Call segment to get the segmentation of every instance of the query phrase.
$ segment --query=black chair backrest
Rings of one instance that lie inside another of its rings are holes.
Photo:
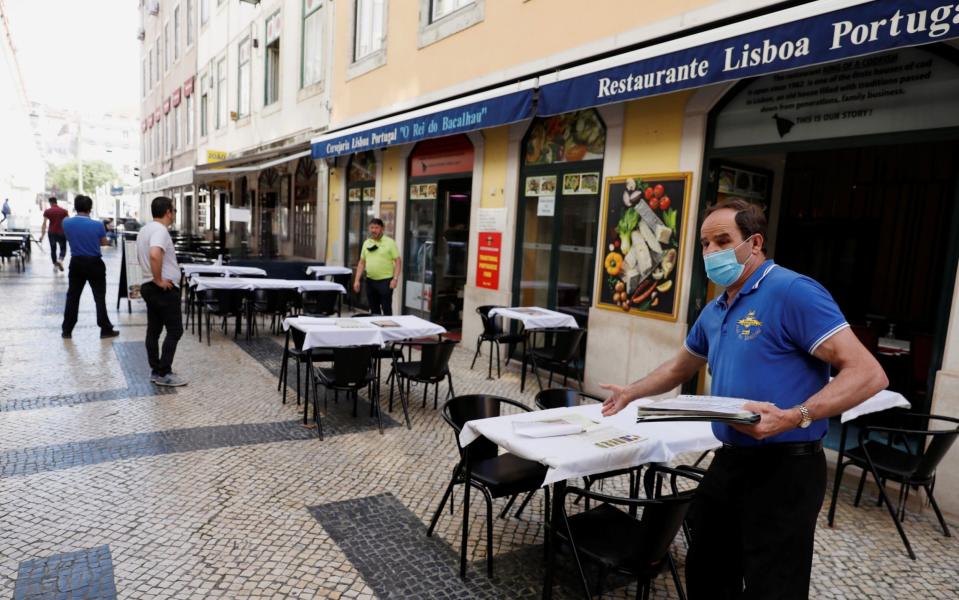
[[[500,416],[503,405],[510,405],[530,413],[530,408],[518,402],[509,399],[491,395],[480,394],[458,396],[451,399],[445,403],[442,409],[442,415],[444,419],[455,431],[457,444],[462,455],[464,449],[459,444],[459,434],[467,421],[478,419]],[[470,462],[496,457],[498,453],[498,446],[483,436],[468,445]]]
[[[370,317],[375,316],[370,313],[356,313],[352,315],[350,315],[350,318],[355,318]]]
[[[535,403],[538,408],[542,410],[557,408],[574,407],[584,403],[584,399],[589,398],[578,391],[565,388],[553,388],[540,391],[535,398]]]
[[[360,388],[368,384],[371,378],[372,360],[373,353],[379,346],[353,346],[351,347],[341,347],[333,348],[333,368],[334,378],[332,383],[338,387]]]
[[[636,537],[642,541],[637,564],[651,564],[661,560],[666,556],[682,525],[695,494],[695,489],[675,493],[675,484],[669,494],[657,493],[649,503],[643,505],[643,511],[640,519],[642,534]],[[651,465],[644,476],[646,489],[652,489],[652,479],[666,475],[672,477],[674,482],[676,478],[685,478],[699,483],[700,478],[684,471],[679,471],[658,465]]]
[[[476,312],[480,316],[483,326],[483,332],[485,336],[492,336],[501,333],[501,329],[499,326],[495,317],[490,317],[489,312],[495,308],[500,308],[500,306],[494,305],[483,305],[476,308]]]
[[[572,360],[579,354],[582,341],[587,330],[579,328],[569,328],[567,329],[556,329],[548,331],[552,334],[553,359],[562,362],[568,362]]]
[[[256,289],[254,292],[254,310],[258,312],[279,312],[286,306],[286,297],[285,290],[279,289]]]
[[[426,379],[441,379],[447,375],[449,361],[453,351],[458,342],[455,340],[443,340],[438,342],[423,342],[421,345],[421,351],[419,377]]]
[[[299,351],[303,351],[303,346],[305,339],[305,332],[295,327],[290,327],[289,329],[290,337],[293,342],[295,350]]]
[[[339,284],[344,286],[348,290],[352,289],[351,281],[352,275],[350,274],[336,274],[332,276],[332,281]]]
[[[219,299],[215,292],[216,290],[211,289],[197,290],[197,301],[202,304],[207,305],[208,308],[212,308],[219,305]]]
[[[240,313],[242,309],[244,294],[243,290],[225,289],[213,289],[216,300],[218,314],[227,314],[232,315]]]
[[[914,475],[917,480],[931,479],[935,474],[939,464],[959,436],[959,419],[930,415],[928,420],[932,421],[947,422],[954,424],[951,429],[930,430],[928,434],[930,438]]]
[[[300,294],[301,303],[304,313],[309,314],[330,315],[336,313],[336,306],[339,292],[332,290],[315,290],[313,291],[305,291]]]

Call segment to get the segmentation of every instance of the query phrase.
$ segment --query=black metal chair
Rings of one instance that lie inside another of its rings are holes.
[[[347,305],[351,310],[354,306],[353,299],[352,282],[353,274],[336,274],[331,276],[332,281],[341,285],[348,291],[345,293]]]
[[[543,346],[531,347],[528,353],[534,374],[541,391],[543,387],[537,367],[545,366],[550,370],[548,385],[552,385],[553,374],[556,369],[563,368],[563,385],[566,385],[570,369],[575,366],[580,375],[577,379],[581,390],[583,376],[579,369],[578,364],[581,346],[586,330],[581,328],[552,328],[535,330],[535,334],[543,334],[545,342]]]
[[[426,404],[429,384],[434,385],[434,410],[438,405],[438,384],[444,380],[448,381],[448,390],[447,399],[455,396],[451,374],[449,368],[449,361],[453,351],[458,342],[454,340],[442,340],[440,341],[422,341],[397,343],[393,345],[394,349],[392,370],[390,375],[394,378],[390,385],[390,411],[392,407],[392,403],[394,383],[400,388],[400,397],[406,412],[406,405],[403,388],[405,383],[407,396],[409,392],[410,382],[424,383],[423,398],[423,408]],[[420,355],[419,360],[400,360],[403,354],[394,352],[395,350],[415,346],[420,347]]]
[[[300,306],[303,314],[311,316],[319,316],[326,317],[334,315],[340,316],[340,300],[341,294],[333,290],[316,290],[314,291],[305,291],[300,294]]]
[[[566,388],[550,388],[539,392],[535,397],[534,403],[541,410],[573,407],[590,402],[603,402],[601,398],[587,393]],[[632,497],[638,497],[638,490],[639,476],[643,467],[641,466],[621,469],[583,477],[583,486],[589,492],[593,484],[598,481],[624,475],[629,477],[629,489]],[[516,515],[519,516],[526,505],[527,497],[518,509]],[[590,506],[588,496],[585,500],[585,507],[588,511]]]
[[[278,334],[282,323],[282,319],[287,315],[288,301],[288,296],[285,290],[281,289],[255,289],[253,294],[252,307],[251,305],[252,312],[249,326],[254,332],[256,328],[255,316],[260,315],[270,316],[271,320],[270,329],[271,334]]]
[[[511,348],[524,342],[524,336],[503,331],[496,317],[490,317],[489,312],[499,306],[493,305],[484,305],[476,308],[476,313],[480,316],[483,326],[483,332],[477,337],[476,349],[470,369],[474,368],[476,361],[480,354],[482,343],[489,342],[490,348],[488,378],[492,379],[493,352],[495,347],[497,370],[497,377],[501,377],[499,346],[504,343],[509,345],[506,360],[507,367],[511,356]]]
[[[459,435],[466,422],[476,419],[500,416],[504,404],[529,413],[530,408],[516,401],[489,395],[467,395],[452,398],[444,404],[441,414],[446,422],[453,428],[460,456],[458,464],[454,467],[452,477],[434,514],[426,535],[432,536],[439,518],[456,485],[464,485],[463,504],[463,528],[461,544],[460,576],[465,578],[466,568],[469,513],[469,488],[474,487],[481,491],[486,501],[487,517],[487,573],[492,578],[493,570],[493,541],[492,534],[493,520],[492,503],[495,498],[511,497],[543,487],[545,494],[544,512],[547,524],[550,501],[549,488],[542,485],[546,475],[547,467],[539,463],[521,458],[509,453],[500,454],[497,445],[482,436],[465,447],[459,445]]]
[[[17,273],[25,272],[23,243],[15,240],[0,240],[0,262],[6,262],[8,259],[14,262]]]
[[[315,386],[322,386],[328,390],[343,391],[354,398],[353,417],[357,417],[358,391],[369,386],[375,377],[372,356],[377,346],[332,347],[333,365],[329,368],[309,366],[313,375],[314,393],[312,404],[319,439],[323,439],[322,428],[319,412],[319,393]],[[371,418],[375,412],[380,434],[384,434],[379,407],[378,394],[370,394]],[[326,408],[326,399],[324,395],[324,411]]]
[[[304,396],[304,400],[308,405],[310,385],[305,385],[305,393],[301,393],[300,383],[301,379],[300,370],[300,364],[323,362],[332,362],[333,358],[332,349],[313,349],[309,351],[304,350],[305,332],[291,326],[286,332],[282,361],[277,390],[283,389],[282,403],[285,405],[288,385],[289,361],[292,357],[296,362],[296,375],[297,405],[300,405],[300,397]],[[304,407],[304,424],[307,424],[307,414]]]
[[[601,503],[594,508],[572,516],[566,515],[565,502],[561,502],[563,524],[556,529],[557,536],[569,545],[577,566],[586,597],[592,597],[593,592],[602,596],[602,582],[610,572],[635,577],[637,581],[637,598],[648,599],[652,580],[666,569],[670,570],[679,598],[685,600],[685,593],[670,548],[684,523],[688,509],[695,496],[695,488],[681,489],[680,483],[700,483],[700,474],[681,468],[675,469],[655,464],[648,467],[644,479],[647,498],[627,498],[607,495],[573,487],[567,488],[563,497],[574,496],[588,498]],[[591,592],[580,556],[598,565],[597,589]],[[669,480],[668,493],[663,493],[663,479]],[[643,509],[638,518],[630,515],[638,509]],[[620,510],[617,506],[627,507],[629,511]]]
[[[902,525],[905,517],[905,505],[910,487],[924,490],[935,513],[945,536],[950,538],[951,534],[933,494],[937,467],[959,435],[959,418],[917,413],[899,413],[901,420],[905,426],[894,427],[890,426],[868,425],[859,430],[858,446],[845,452],[846,461],[838,463],[836,482],[840,481],[841,473],[847,466],[858,466],[862,471],[854,503],[858,507],[862,495],[867,473],[871,473],[879,489],[879,503],[885,503],[910,558],[916,561],[916,557]],[[885,491],[885,481],[894,481],[900,484],[898,504],[895,509]],[[838,486],[834,484],[830,508],[831,516],[838,494]],[[953,426],[943,429],[932,429],[932,421]],[[886,442],[875,439],[874,434],[887,435]],[[912,444],[918,449],[915,453]]]
[[[198,302],[206,312],[206,321],[207,341],[210,346],[211,316],[217,316],[222,318],[221,329],[225,335],[227,319],[233,316],[236,320],[234,331],[234,339],[238,338],[242,318],[245,312],[245,292],[241,290],[225,289],[209,289],[198,292]]]

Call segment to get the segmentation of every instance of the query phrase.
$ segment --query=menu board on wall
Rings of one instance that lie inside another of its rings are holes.
[[[437,183],[432,183],[414,184],[410,185],[410,199],[415,200],[431,200],[437,198]]]
[[[919,48],[905,48],[900,50],[761,77],[753,81],[733,98],[717,117],[714,146],[718,148],[747,146],[959,126],[959,112],[956,108],[956,99],[959,95],[959,67],[949,59]]]
[[[599,272],[597,284],[597,307],[672,321],[677,318],[683,246],[691,173],[673,174],[633,175],[607,178],[603,209],[602,267]]]
[[[387,236],[391,237],[395,237],[396,214],[397,206],[395,202],[381,202],[379,212],[380,218],[384,223],[384,231]]]

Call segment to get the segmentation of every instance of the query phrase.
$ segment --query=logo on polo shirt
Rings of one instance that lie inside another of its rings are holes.
[[[763,323],[756,318],[756,310],[749,310],[745,317],[736,322],[736,332],[739,338],[745,340],[751,340],[760,334]]]

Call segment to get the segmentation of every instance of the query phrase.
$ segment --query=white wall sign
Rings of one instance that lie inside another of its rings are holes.
[[[234,222],[242,222],[247,224],[251,224],[251,209],[247,208],[237,208],[231,206],[229,212],[229,221]]]
[[[555,206],[555,196],[538,196],[537,211],[537,216],[544,217],[550,217],[554,216]]]
[[[506,219],[506,208],[480,208],[478,212],[478,231],[505,231]]]
[[[819,66],[813,68],[764,76],[750,83],[723,109],[717,119],[714,146],[718,148],[748,146],[959,126],[959,112],[956,108],[956,100],[959,96],[959,66],[948,60],[924,50],[910,48]]]

